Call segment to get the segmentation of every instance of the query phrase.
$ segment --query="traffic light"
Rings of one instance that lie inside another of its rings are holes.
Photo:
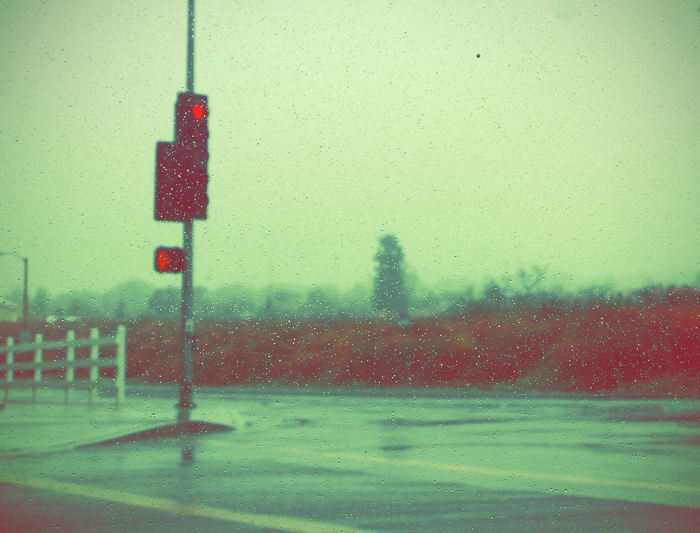
[[[207,96],[190,93],[179,93],[176,105],[175,140],[177,158],[184,180],[182,202],[187,218],[203,220],[207,218],[207,209],[208,201],[207,190],[208,180],[207,165],[209,156],[208,151],[208,113]]]
[[[188,151],[198,151],[203,159],[203,163],[206,167],[206,161],[208,158],[207,146],[208,136],[208,109],[206,96],[192,93],[179,93],[176,105],[176,121],[175,142]]]
[[[156,249],[155,256],[155,268],[157,272],[164,273],[179,273],[185,270],[185,255],[184,250],[177,248],[160,247]]]
[[[208,197],[207,193],[208,177],[207,169],[208,157],[208,109],[206,96],[189,93],[179,93],[176,104],[175,123],[175,143],[157,143],[156,160],[155,220],[167,221],[203,220],[207,218]]]
[[[178,159],[175,143],[158,142],[156,153],[156,183],[155,206],[155,219],[162,221],[184,221],[187,213],[183,204],[183,190],[184,180]]]

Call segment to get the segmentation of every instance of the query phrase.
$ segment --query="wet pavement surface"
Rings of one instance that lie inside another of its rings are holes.
[[[189,425],[186,431],[173,430],[177,389],[172,387],[129,387],[125,406],[113,408],[108,399],[93,409],[86,404],[62,405],[60,395],[45,397],[40,404],[8,403],[0,413],[0,531],[201,531],[390,532],[620,531],[699,532],[700,528],[700,400],[600,400],[594,399],[423,394],[419,395],[364,394],[360,391],[327,393],[266,389],[197,389],[192,420],[207,423]]]

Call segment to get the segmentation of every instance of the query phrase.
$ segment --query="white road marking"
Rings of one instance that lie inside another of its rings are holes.
[[[91,484],[78,484],[49,479],[0,473],[0,482],[8,483],[21,486],[47,490],[58,493],[75,495],[94,499],[105,500],[145,508],[176,513],[182,515],[203,517],[244,524],[294,533],[376,533],[371,531],[341,525],[310,521],[278,516],[240,512],[203,505],[189,504],[164,498],[152,497],[110,489]]]
[[[473,473],[497,477],[514,477],[544,481],[566,482],[605,486],[613,486],[629,488],[654,490],[668,492],[682,492],[700,495],[700,487],[679,484],[657,483],[633,480],[631,481],[592,477],[504,469],[432,462],[428,461],[373,456],[368,454],[352,454],[340,452],[327,452],[300,448],[284,449],[268,446],[262,446],[256,445],[256,449],[263,449],[285,454],[314,455],[321,457],[335,458],[386,464],[444,470],[448,471]],[[223,440],[203,439],[196,442],[225,447],[250,448],[250,445],[228,442]]]

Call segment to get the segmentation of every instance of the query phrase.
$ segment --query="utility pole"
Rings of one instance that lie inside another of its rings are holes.
[[[31,332],[27,329],[28,315],[28,258],[24,257],[12,252],[0,252],[0,256],[5,255],[12,255],[23,260],[24,270],[23,299],[23,324],[20,336],[21,342],[30,342],[31,338]]]
[[[23,257],[24,265],[24,277],[23,300],[23,326],[20,338],[22,342],[30,342],[31,338],[31,334],[27,328],[28,312],[28,257]]]
[[[192,403],[193,393],[193,347],[195,336],[195,326],[193,314],[193,218],[187,217],[183,223],[183,247],[185,254],[185,267],[182,280],[182,323],[183,347],[181,366],[180,393],[180,400],[178,406],[178,422],[188,422],[191,410],[196,406]],[[194,0],[188,0],[187,51],[187,92],[194,93]]]

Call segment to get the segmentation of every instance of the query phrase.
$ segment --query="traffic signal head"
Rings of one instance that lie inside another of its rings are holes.
[[[175,142],[185,150],[190,151],[196,151],[208,155],[207,143],[208,139],[208,115],[207,96],[190,93],[179,93],[176,105],[176,121]],[[206,159],[204,163],[206,166]]]
[[[174,143],[159,142],[157,146],[156,155],[156,182],[155,205],[155,219],[163,221],[184,221],[186,213],[183,204],[183,189],[184,177],[176,156],[176,147]]]
[[[185,268],[185,255],[184,250],[177,248],[160,247],[156,249],[155,256],[155,268],[157,272],[164,273],[177,273],[182,272]]]
[[[209,114],[206,96],[190,93],[179,93],[176,105],[176,126],[175,137],[176,157],[183,180],[181,203],[187,219],[207,219],[208,197],[207,193],[208,177],[207,166],[209,157],[208,150],[208,118]]]
[[[208,179],[207,167],[208,161],[208,115],[207,96],[190,93],[179,93],[176,105],[175,128],[175,143],[157,143],[155,216],[155,220],[172,221],[203,220],[207,218],[208,197],[207,193]]]

